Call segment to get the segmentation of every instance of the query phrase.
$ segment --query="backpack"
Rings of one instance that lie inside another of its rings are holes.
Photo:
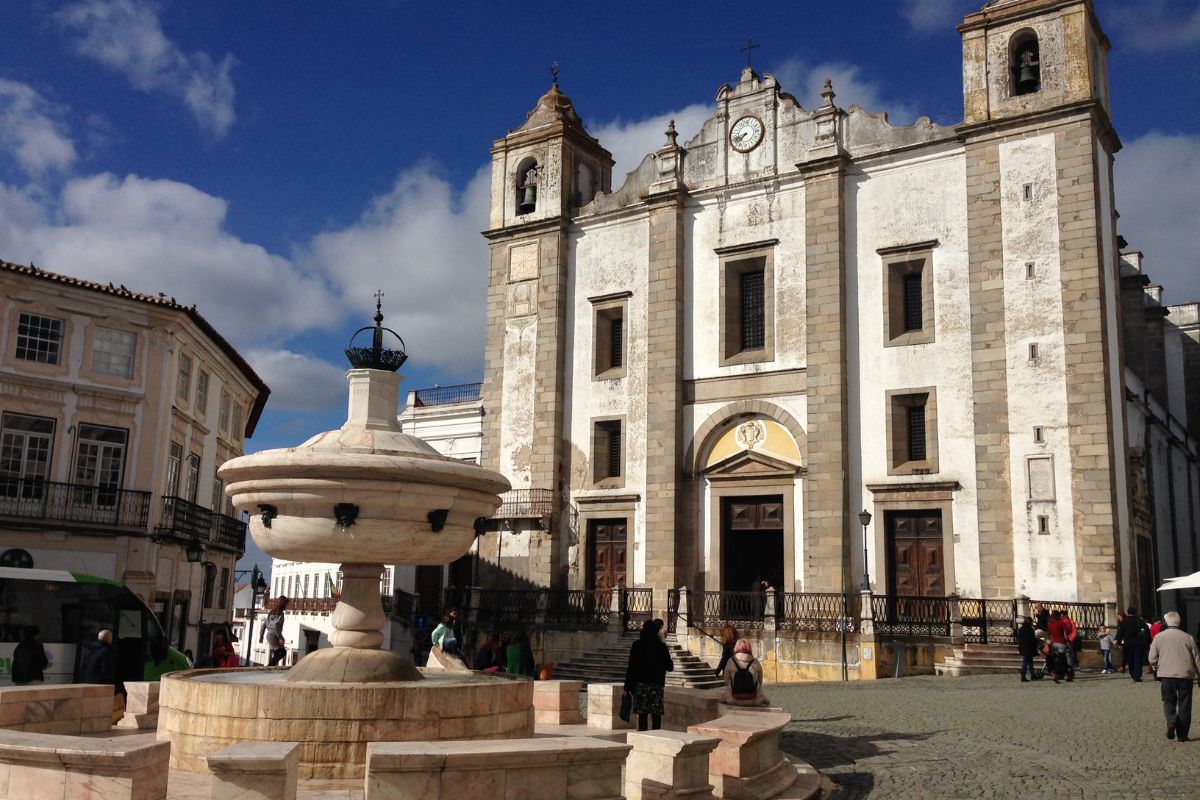
[[[757,695],[757,687],[754,676],[749,667],[742,667],[738,661],[734,659],[735,672],[732,679],[731,690],[733,698],[747,700],[754,699]]]

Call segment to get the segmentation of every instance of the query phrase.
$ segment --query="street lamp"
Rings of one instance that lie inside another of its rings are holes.
[[[205,549],[198,539],[194,539],[184,548],[188,563],[199,563],[203,560]]]
[[[864,509],[858,516],[863,529],[864,572],[863,590],[870,590],[867,530],[872,518],[872,514],[868,511]]]
[[[252,592],[252,600],[249,612],[249,621],[247,630],[246,659],[249,665],[254,664],[252,659],[254,639],[254,624],[260,597],[266,594],[269,587],[256,563],[252,568],[250,584]]]

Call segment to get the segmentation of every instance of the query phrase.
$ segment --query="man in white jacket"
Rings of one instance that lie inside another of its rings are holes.
[[[1186,742],[1189,735],[1193,686],[1200,674],[1200,658],[1195,640],[1180,628],[1180,615],[1173,611],[1164,614],[1164,621],[1167,627],[1154,638],[1149,650],[1149,662],[1155,669],[1161,685],[1161,693],[1167,725],[1167,738]]]

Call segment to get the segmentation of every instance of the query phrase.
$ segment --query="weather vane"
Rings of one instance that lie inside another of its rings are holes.
[[[553,83],[556,87],[558,83],[559,65],[557,61],[552,63],[550,68],[550,72],[552,76]]]
[[[748,38],[746,48],[741,48],[739,52],[743,52],[747,53],[747,68],[752,69],[752,51],[761,47],[761,45],[753,42],[752,38]]]

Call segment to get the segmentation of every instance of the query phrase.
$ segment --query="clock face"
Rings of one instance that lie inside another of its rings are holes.
[[[740,152],[747,152],[754,149],[761,141],[763,137],[763,124],[758,118],[751,116],[745,116],[736,121],[730,130],[730,142],[733,148]]]

